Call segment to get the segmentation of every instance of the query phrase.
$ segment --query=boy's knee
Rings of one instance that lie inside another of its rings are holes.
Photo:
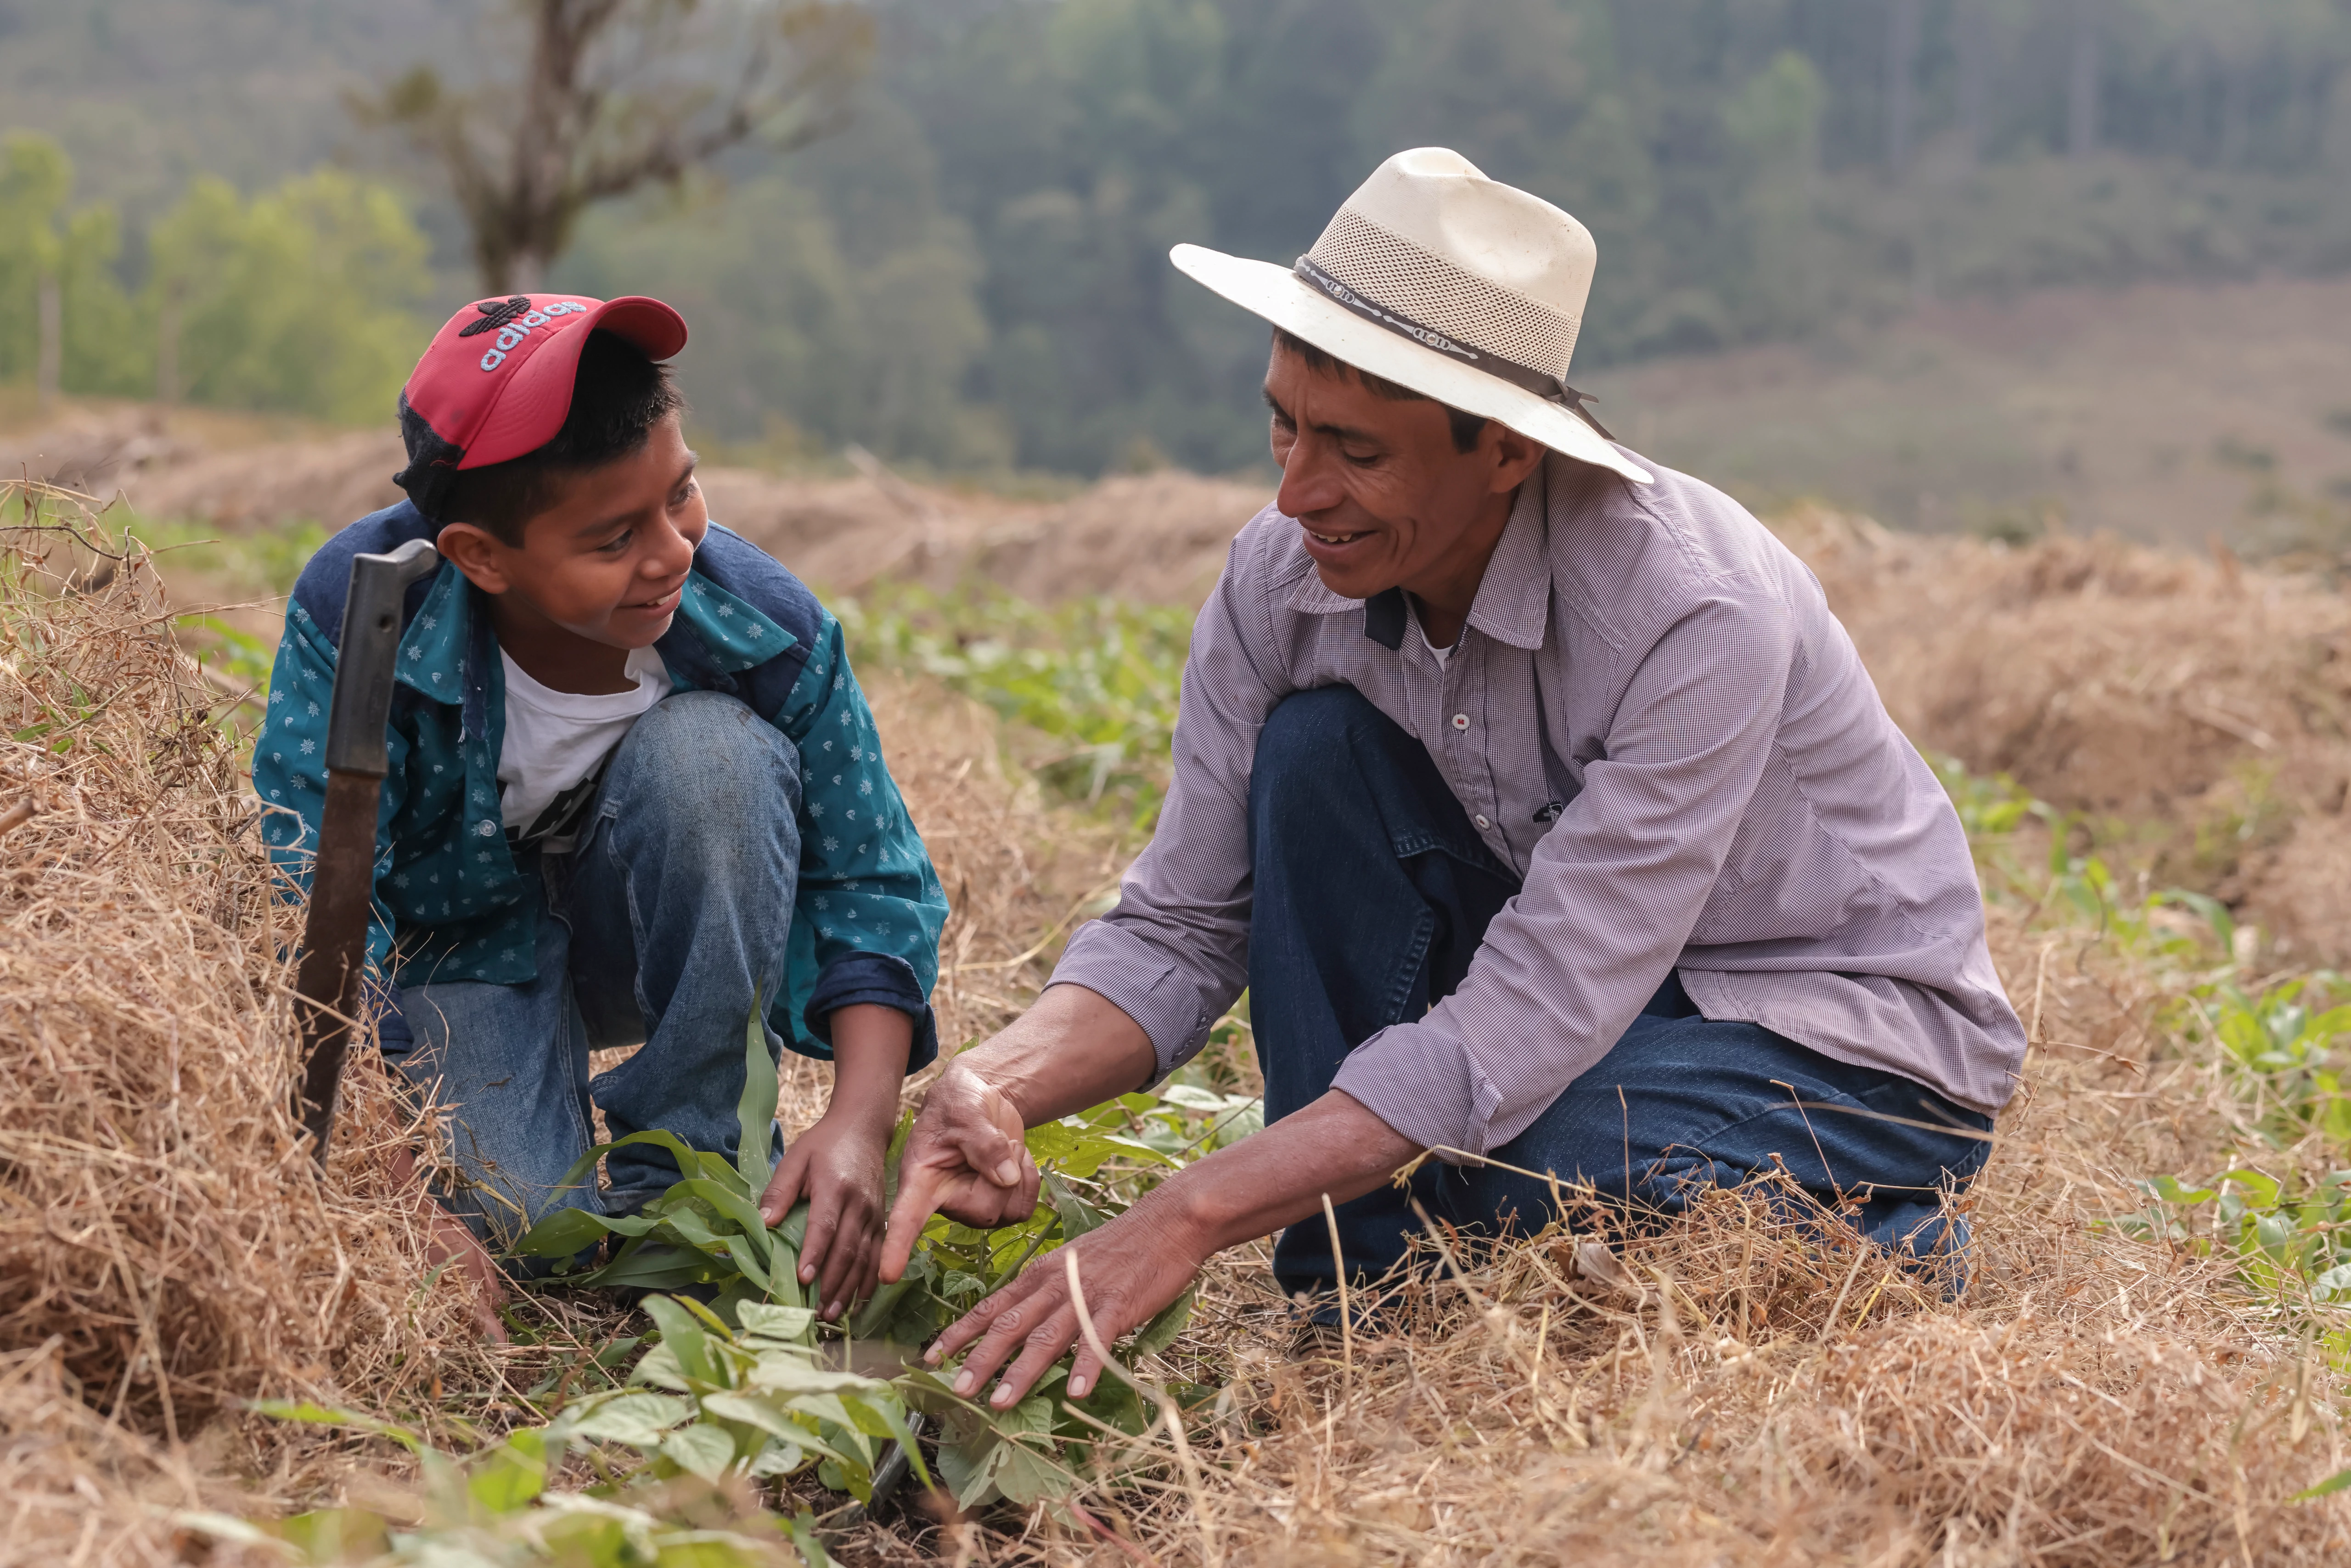
[[[665,806],[679,812],[678,820],[726,830],[791,816],[799,793],[799,753],[790,741],[738,698],[714,692],[684,692],[666,697],[637,719],[613,764],[615,779],[628,792],[634,806]]]

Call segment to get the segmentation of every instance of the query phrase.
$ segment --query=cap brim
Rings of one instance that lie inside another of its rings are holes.
[[[1464,412],[1491,419],[1564,456],[1611,470],[1634,483],[1653,484],[1655,476],[1561,402],[1553,402],[1485,372],[1458,363],[1347,310],[1285,268],[1186,244],[1172,248],[1169,260],[1181,271],[1217,294],[1349,364]]]
[[[622,297],[596,305],[571,319],[517,368],[466,449],[459,469],[472,469],[510,460],[539,448],[556,436],[569,413],[580,357],[594,329],[610,330],[636,345],[656,362],[674,356],[687,341],[687,329],[680,314],[665,303],[645,297]]]

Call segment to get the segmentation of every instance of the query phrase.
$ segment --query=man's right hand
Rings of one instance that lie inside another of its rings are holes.
[[[965,1061],[950,1064],[931,1087],[911,1130],[900,1169],[900,1181],[882,1249],[880,1278],[893,1282],[903,1277],[918,1237],[935,1212],[976,1228],[992,1228],[1028,1218],[1035,1210],[1040,1176],[1025,1145],[1023,1119],[1012,1102]]]

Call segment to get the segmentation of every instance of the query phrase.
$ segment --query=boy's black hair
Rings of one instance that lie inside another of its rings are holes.
[[[1375,395],[1392,401],[1419,401],[1435,402],[1438,401],[1351,365],[1277,325],[1272,329],[1272,344],[1299,357],[1314,372],[1353,376]],[[1448,417],[1452,439],[1458,452],[1466,455],[1475,450],[1489,420],[1441,403]]]
[[[625,458],[643,448],[655,423],[687,406],[664,364],[652,361],[641,348],[613,332],[593,330],[580,353],[569,410],[558,434],[541,447],[507,462],[459,472],[434,519],[437,525],[461,521],[478,526],[509,547],[520,548],[528,519],[553,505],[565,481],[580,473]]]

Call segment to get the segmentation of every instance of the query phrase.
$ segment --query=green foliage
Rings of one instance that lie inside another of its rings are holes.
[[[301,413],[350,423],[386,419],[428,330],[413,312],[428,287],[428,244],[396,195],[341,171],[322,168],[246,201],[220,179],[200,178],[151,233],[152,277],[142,301],[151,319],[175,337],[182,392],[194,402]]]
[[[730,1467],[708,1462],[746,1422],[716,1414],[697,1420],[698,1402],[653,1394],[622,1392],[579,1400],[554,1424],[520,1430],[461,1459],[440,1451],[413,1429],[353,1412],[303,1403],[264,1403],[256,1408],[281,1419],[337,1427],[390,1439],[409,1449],[418,1461],[422,1518],[413,1526],[396,1524],[362,1507],[327,1509],[263,1523],[198,1511],[175,1515],[176,1523],[220,1541],[275,1550],[287,1562],[311,1564],[417,1564],[438,1568],[504,1568],[550,1563],[570,1568],[820,1568],[830,1562],[805,1511],[788,1519],[762,1508],[741,1509],[719,1485]],[[579,1491],[549,1490],[550,1479],[570,1450],[645,1447],[656,1457],[622,1483]],[[766,1391],[713,1396],[727,1409],[790,1410],[795,1396]],[[727,1362],[774,1354],[757,1335],[741,1343],[725,1337],[715,1354]],[[794,1424],[797,1410],[778,1421],[812,1444],[828,1416],[807,1416],[807,1427]],[[844,1414],[865,1396],[852,1391],[824,1405]],[[789,1384],[798,1374],[780,1364],[773,1378]],[[677,1463],[672,1447],[695,1462]]]
[[[30,380],[39,350],[38,299],[45,279],[57,285],[60,307],[61,389],[69,392],[141,396],[155,391],[166,337],[176,357],[177,393],[201,402],[299,413],[350,423],[384,418],[426,334],[411,311],[428,288],[427,242],[392,192],[333,169],[295,178],[248,202],[220,179],[203,178],[145,234],[146,288],[134,299],[118,276],[123,246],[117,213],[101,204],[68,211],[73,166],[52,140],[18,132],[0,142],[0,382]]]
[[[925,673],[986,704],[1001,716],[1059,743],[1029,766],[1066,795],[1091,802],[1115,800],[1140,827],[1154,821],[1167,784],[1170,750],[1192,615],[1180,608],[1090,598],[1055,606],[1034,605],[998,590],[976,586],[946,597],[913,586],[884,586],[865,599],[834,603],[855,663]]]
[[[757,1008],[747,1023],[737,1158],[690,1149],[664,1131],[634,1134],[590,1151],[559,1185],[585,1182],[604,1153],[637,1142],[664,1147],[684,1176],[636,1216],[610,1217],[571,1207],[550,1212],[514,1245],[517,1255],[564,1260],[559,1281],[654,1291],[700,1288],[710,1302],[648,1294],[643,1302],[661,1332],[629,1379],[669,1395],[611,1388],[576,1399],[549,1427],[550,1440],[592,1439],[635,1448],[656,1480],[684,1472],[708,1481],[787,1476],[814,1462],[822,1484],[866,1500],[883,1440],[911,1445],[904,1415],[909,1405],[946,1419],[947,1484],[967,1507],[1001,1496],[1025,1501],[1065,1491],[1076,1475],[1133,1461],[1132,1445],[1095,1452],[1103,1426],[1135,1437],[1148,1423],[1130,1387],[1113,1378],[1071,1409],[1049,1396],[1069,1373],[1065,1363],[1027,1400],[1008,1413],[956,1398],[938,1378],[916,1369],[888,1382],[827,1369],[818,1360],[819,1324],[797,1274],[808,1206],[769,1229],[756,1210],[765,1182],[779,1083]],[[923,1232],[904,1277],[880,1289],[848,1325],[851,1338],[903,1344],[925,1343],[1025,1266],[1104,1223],[1161,1173],[1262,1128],[1262,1101],[1188,1082],[1159,1094],[1130,1093],[1091,1112],[1029,1129],[1026,1144],[1043,1173],[1045,1201],[1027,1221],[983,1231],[935,1216]],[[1131,1355],[1165,1351],[1189,1318],[1189,1293],[1137,1331]],[[611,1236],[624,1241],[610,1262],[580,1271],[569,1267]],[[903,1124],[889,1156],[894,1170],[907,1130]]]
[[[559,1208],[545,1216],[514,1244],[517,1256],[560,1260],[555,1278],[570,1284],[654,1291],[714,1285],[719,1310],[732,1315],[743,1302],[758,1301],[800,1309],[808,1305],[797,1274],[809,1209],[804,1202],[770,1229],[757,1208],[768,1179],[769,1147],[780,1085],[759,1008],[755,1007],[746,1026],[746,1081],[738,1109],[738,1149],[735,1157],[689,1148],[667,1131],[639,1132],[588,1150],[558,1185],[565,1189],[591,1181],[600,1160],[616,1149],[637,1145],[661,1146],[675,1160],[682,1178],[632,1216],[609,1216],[584,1208]],[[608,1237],[621,1237],[622,1244],[609,1262],[580,1271],[575,1267]]]
[[[2180,1005],[2186,1039],[2215,1045],[2239,1098],[2252,1106],[2257,1134],[2273,1147],[2291,1147],[2315,1134],[2329,1148],[2351,1156],[2351,1094],[2345,1090],[2351,1057],[2339,1044],[2351,1031],[2351,997],[2341,976],[2324,973],[2285,981],[2250,994],[2232,980],[2199,987]]]
[[[120,224],[112,208],[100,204],[67,211],[74,182],[72,163],[56,141],[34,132],[14,132],[0,140],[0,381],[27,382],[33,378],[39,351],[39,296],[45,280],[57,287],[60,308],[60,387],[66,392],[111,393],[141,390],[143,337],[137,329],[133,309],[112,269],[120,249]]]
[[[2351,1324],[2326,1308],[2351,1305],[2351,1114],[2345,1080],[2351,1061],[2342,1044],[2351,1034],[2351,990],[2340,976],[2318,973],[2249,991],[2231,975],[2191,989],[2168,1020],[2189,1043],[2212,1050],[2259,1148],[2202,1186],[2192,1186],[2168,1174],[2139,1183],[2148,1207],[2121,1223],[2128,1233],[2162,1239],[2197,1253],[2233,1258],[2241,1283],[2259,1298],[2324,1313],[2319,1325],[2331,1356],[2351,1366]]]

